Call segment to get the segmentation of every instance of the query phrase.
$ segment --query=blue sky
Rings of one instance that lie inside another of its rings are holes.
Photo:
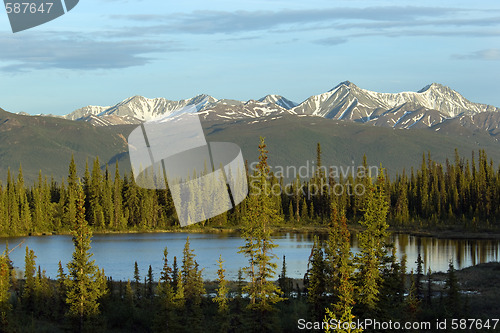
[[[342,81],[350,80],[362,88],[383,92],[416,91],[430,83],[437,82],[451,87],[472,101],[500,106],[500,1],[393,1],[320,0],[304,1],[246,1],[163,1],[80,0],[79,4],[67,14],[44,25],[15,34],[11,32],[5,11],[0,11],[0,107],[11,112],[66,114],[85,105],[112,105],[130,96],[163,97],[174,100],[188,98],[204,92],[217,98],[256,99],[270,93],[279,94],[297,102],[330,89]]]

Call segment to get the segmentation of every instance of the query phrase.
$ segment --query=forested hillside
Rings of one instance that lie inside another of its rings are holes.
[[[321,161],[321,147],[318,143],[314,173],[307,179],[296,178],[293,182],[287,184],[279,172],[275,175],[270,173],[269,179],[272,190],[272,198],[278,207],[279,220],[271,221],[273,225],[296,227],[303,225],[326,225],[332,216],[328,204],[333,201],[345,212],[348,220],[353,223],[361,218],[363,203],[370,178],[368,171],[384,173],[384,189],[389,203],[388,220],[392,227],[412,228],[453,226],[472,231],[498,229],[500,217],[500,170],[489,160],[484,151],[480,151],[467,160],[455,153],[455,160],[440,164],[433,161],[430,154],[422,156],[421,167],[417,170],[406,170],[401,174],[389,177],[382,168],[369,167],[367,161],[346,173],[323,165]],[[0,234],[5,236],[68,232],[75,221],[74,192],[80,182],[85,196],[86,219],[94,231],[120,231],[133,230],[137,231],[160,230],[179,227],[173,203],[168,190],[151,190],[137,187],[131,174],[121,174],[117,166],[102,171],[97,157],[83,172],[83,177],[79,178],[75,163],[71,159],[67,178],[61,182],[54,179],[49,179],[40,173],[38,180],[31,187],[24,183],[22,169],[15,175],[9,171],[6,183],[0,185]],[[230,211],[203,222],[198,226],[239,227],[247,210],[248,199]]]

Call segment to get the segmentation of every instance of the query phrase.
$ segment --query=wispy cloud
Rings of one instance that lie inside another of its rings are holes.
[[[308,25],[318,28],[325,28],[325,24],[340,23],[350,20],[359,20],[371,22],[390,22],[394,21],[401,22],[411,22],[421,18],[438,17],[462,11],[452,8],[429,7],[392,6],[390,7],[346,8],[335,8],[300,10],[260,11],[194,11],[190,13],[181,13],[166,16],[148,15],[110,16],[114,19],[134,21],[144,23],[154,23],[150,25],[138,27],[140,33],[171,33],[208,34],[221,33],[228,34],[244,32],[269,30],[281,28],[285,26]]]
[[[79,33],[46,32],[35,35],[25,35],[0,34],[0,44],[2,48],[0,55],[0,71],[17,72],[51,68],[74,69],[114,69],[145,65],[155,61],[159,54],[170,52],[187,51],[186,47],[170,40],[187,37],[195,39],[212,37],[215,42],[222,41],[238,43],[256,39],[263,39],[271,34],[289,34],[279,40],[289,40],[291,33],[296,39],[299,32],[300,39],[328,46],[343,44],[353,39],[365,37],[414,37],[425,36],[448,37],[495,37],[500,35],[500,29],[491,28],[500,26],[500,17],[498,11],[485,11],[438,7],[396,6],[374,6],[365,8],[323,8],[302,10],[218,11],[211,10],[161,15],[157,13],[128,15],[111,15],[110,25],[96,37]],[[474,59],[497,60],[497,48],[468,54],[453,56],[460,59]]]
[[[373,6],[365,8],[331,8],[300,10],[255,11],[197,11],[167,15],[113,15],[111,19],[128,22],[123,28],[110,33],[109,37],[124,38],[143,36],[161,36],[177,34],[203,35],[223,34],[237,36],[232,40],[237,41],[242,34],[245,39],[247,34],[256,33],[274,34],[298,33],[319,31],[324,37],[315,39],[313,32],[308,39],[315,43],[325,45],[338,45],[355,38],[371,36],[377,37],[420,37],[424,36],[447,37],[484,37],[499,36],[500,29],[490,29],[500,25],[500,18],[498,10],[487,11],[483,10],[436,7],[396,6]]]
[[[22,72],[37,69],[48,69],[52,68],[84,70],[103,69],[114,69],[145,65],[154,60],[153,54],[157,52],[179,51],[183,49],[172,42],[159,42],[155,40],[127,40],[123,41],[103,40],[96,40],[85,38],[78,34],[44,33],[32,37],[22,36],[22,38],[11,34],[0,34],[0,45],[2,45],[2,52],[0,52],[0,61],[7,64],[0,67],[3,72]]]
[[[456,54],[451,57],[455,59],[468,60],[480,60],[499,61],[500,59],[500,49],[494,48],[490,49],[481,50],[466,54]]]
[[[425,27],[483,27],[500,25],[500,16],[485,17],[483,12],[483,16],[479,18],[470,18],[456,17],[452,19],[448,18],[447,19],[441,18],[410,20],[405,20],[399,17],[395,20],[390,20],[374,22],[366,22],[346,23],[335,25],[334,27],[339,30],[360,29],[390,29],[394,28]],[[458,14],[465,14],[468,12],[464,11]]]

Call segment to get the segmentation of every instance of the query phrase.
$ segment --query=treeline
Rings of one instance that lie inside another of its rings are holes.
[[[493,161],[489,161],[485,151],[480,149],[477,160],[473,151],[471,160],[460,157],[456,149],[453,163],[447,159],[444,165],[432,160],[430,153],[423,154],[420,168],[415,171],[412,167],[409,173],[404,169],[402,174],[390,175],[380,166],[377,173],[384,174],[384,190],[389,201],[388,220],[391,226],[410,228],[456,226],[472,230],[485,229],[497,229],[500,225],[500,168],[495,169]],[[352,222],[360,220],[363,214],[363,204],[371,178],[376,178],[378,174],[370,174],[374,167],[369,167],[365,156],[362,164],[353,172],[349,172],[346,176],[322,165],[321,160],[321,147],[318,142],[317,151],[316,172],[312,178],[305,181],[298,178],[291,184],[283,187],[281,179],[274,179],[285,189],[279,199],[286,219],[293,223],[328,223],[330,216],[329,203],[334,200],[338,207],[346,212],[346,217]]]
[[[82,179],[78,177],[75,162],[71,159],[67,178],[60,181],[44,178],[40,171],[38,180],[31,187],[25,184],[21,166],[16,177],[8,170],[6,183],[0,185],[0,235],[6,236],[65,232],[69,231],[75,220],[74,194],[80,181],[85,195],[86,220],[95,231],[113,231],[166,229],[180,226],[169,190],[155,190],[140,188],[135,182],[132,174],[121,175],[116,164],[113,175],[106,164],[104,171],[97,157],[90,171],[87,163]],[[390,177],[383,169],[379,169],[385,176],[384,190],[389,201],[388,219],[391,225],[407,228],[436,227],[453,225],[473,230],[498,228],[500,219],[500,168],[496,170],[484,151],[479,151],[477,161],[473,154],[471,160],[461,158],[455,150],[455,159],[453,163],[447,160],[444,165],[433,161],[430,155],[422,157],[421,168]],[[269,173],[271,195],[278,208],[278,219],[272,222],[290,225],[328,224],[331,217],[329,203],[334,200],[350,222],[358,221],[362,215],[363,203],[371,177],[366,159],[354,172],[350,172],[345,176],[335,173],[321,164],[321,148],[318,142],[316,170],[310,179],[297,179],[286,185],[284,179]],[[241,226],[242,218],[247,212],[249,198],[233,209],[200,223],[203,226]]]

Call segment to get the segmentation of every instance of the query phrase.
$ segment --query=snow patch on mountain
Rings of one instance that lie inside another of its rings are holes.
[[[219,99],[206,95],[199,95],[189,99],[174,101],[163,98],[150,99],[142,96],[132,96],[113,106],[87,106],[68,114],[65,118],[74,120],[87,121],[97,126],[107,126],[121,124],[135,124],[156,119],[163,119],[187,112],[197,112],[201,118],[207,120],[232,121],[253,118],[270,117],[280,117],[284,115],[301,116],[307,115],[339,120],[366,123],[379,126],[408,129],[415,128],[435,127],[443,123],[459,117],[461,126],[476,126],[492,131],[497,131],[500,123],[500,109],[493,106],[471,102],[457,92],[448,87],[433,83],[416,92],[380,93],[360,88],[351,82],[345,80],[327,92],[312,96],[298,104],[279,95],[268,95],[257,100],[241,101],[229,99]]]
[[[275,104],[280,106],[283,108],[287,109],[291,109],[297,106],[298,104],[279,95],[267,95],[258,100],[260,102],[271,104]]]

